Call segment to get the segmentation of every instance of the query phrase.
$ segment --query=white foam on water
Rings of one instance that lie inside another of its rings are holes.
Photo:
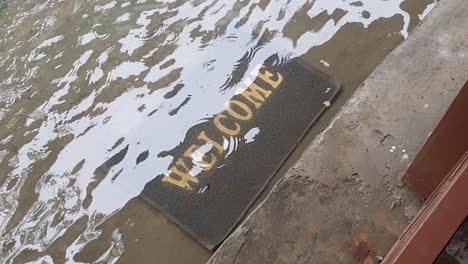
[[[109,81],[113,81],[119,79],[119,78],[124,79],[125,79],[131,76],[136,76],[149,68],[143,64],[145,63],[141,62],[130,62],[126,61],[128,62],[124,62],[116,67],[110,72],[109,77]]]
[[[400,6],[403,0],[362,0],[363,6],[354,6],[350,0],[317,0],[309,7],[308,0],[270,1],[262,9],[258,5],[259,1],[224,1],[207,0],[197,4],[188,1],[172,6],[160,1],[156,4],[138,0],[138,9],[128,9],[130,2],[119,4],[114,1],[90,7],[96,12],[87,16],[86,20],[98,19],[100,23],[98,27],[85,23],[61,35],[45,40],[30,52],[23,53],[16,47],[23,44],[14,39],[2,40],[2,44],[13,42],[7,54],[0,53],[0,68],[7,77],[0,84],[9,93],[0,99],[13,103],[40,80],[41,89],[49,89],[52,95],[32,111],[23,126],[30,129],[32,139],[19,147],[17,154],[7,162],[13,167],[0,191],[0,227],[2,231],[18,209],[20,193],[37,161],[55,153],[58,157],[40,178],[35,188],[38,198],[10,232],[1,232],[1,245],[12,245],[9,251],[0,253],[1,262],[9,262],[24,249],[43,251],[67,231],[70,226],[84,216],[88,216],[87,229],[70,245],[66,245],[66,261],[73,262],[73,256],[81,251],[89,242],[99,238],[101,233],[96,227],[117,212],[131,199],[139,195],[145,184],[159,175],[165,174],[173,160],[173,156],[157,157],[160,152],[173,149],[182,142],[190,128],[225,110],[225,102],[246,88],[259,65],[275,53],[285,62],[304,54],[312,48],[326,43],[342,28],[351,23],[360,23],[364,28],[380,19],[401,17],[402,27],[394,30],[406,38],[410,17]],[[330,17],[321,29],[300,31],[297,40],[291,40],[283,30],[304,7],[311,19],[324,12],[330,15],[339,9],[347,12],[337,22]],[[0,26],[9,36],[23,23],[41,12],[49,12],[57,1],[49,0],[17,14],[12,25]],[[112,234],[110,246],[98,260],[114,263],[124,251],[121,232],[117,229]],[[225,139],[226,156],[237,150],[239,144],[252,143],[261,131],[254,127],[242,137]],[[230,87],[224,86],[248,51],[250,56],[243,82]],[[121,162],[109,168],[105,177],[98,179],[94,172],[127,145],[127,151]],[[198,176],[205,165],[200,158],[213,147],[209,144],[194,154],[195,165],[191,173]],[[55,149],[49,147],[52,141],[64,136],[73,136],[72,140]],[[51,18],[49,13],[40,25],[46,25],[43,30],[56,27],[62,22]],[[150,153],[147,161],[136,164],[137,157],[146,150]],[[259,47],[258,42],[268,30],[269,38]],[[84,18],[79,7],[74,7],[75,16]],[[54,51],[54,60],[45,60],[49,51]],[[81,162],[83,167],[72,175],[72,170]],[[55,215],[60,215],[62,219],[58,224],[53,224]],[[83,203],[89,194],[92,198],[86,208]],[[174,93],[175,84],[182,84],[183,88]],[[122,137],[121,146],[110,149]],[[49,255],[35,261],[50,261]],[[365,10],[371,14],[366,18],[362,15]],[[14,180],[18,182],[12,187],[7,185]],[[97,184],[88,194],[88,187]],[[131,17],[138,18],[135,22],[130,22]],[[111,177],[121,171],[118,178]],[[26,64],[29,70],[21,70]],[[168,92],[175,94],[168,98]]]
[[[208,167],[208,165],[203,162],[203,158],[213,147],[213,146],[210,142],[199,147],[192,155],[193,161],[192,159],[193,164],[193,168],[191,169],[189,173],[193,176],[197,176],[198,175]]]
[[[89,43],[95,39],[96,39],[97,35],[96,36],[95,32],[91,32],[87,33],[81,36],[80,37],[78,41],[79,41],[80,45],[85,45]]]
[[[423,20],[432,10],[436,5],[437,2],[433,2],[435,3],[432,3],[427,6],[426,7],[422,14],[419,14],[418,16],[420,20]]]
[[[158,11],[157,9],[152,9],[154,10],[150,10],[142,12],[140,16],[137,20],[136,23],[142,27],[130,30],[129,34],[124,38],[121,39],[117,42],[122,43],[121,52],[126,53],[130,55],[137,49],[144,45],[144,36],[146,36],[147,27],[151,22],[150,17]]]
[[[251,143],[255,141],[255,137],[260,133],[260,129],[257,127],[251,129],[244,135],[245,143]]]
[[[115,7],[117,3],[116,1],[112,1],[104,5],[97,5],[95,8],[95,12],[99,12],[111,9]]]
[[[61,41],[65,38],[64,37],[63,35],[59,35],[45,40],[33,50],[30,52],[28,60],[30,61],[34,61],[39,60],[45,57],[47,55],[44,53],[38,53],[38,51],[42,49],[47,47],[51,47],[52,45]]]
[[[115,22],[116,24],[124,22],[130,20],[131,15],[129,14],[131,13],[126,13],[116,18]]]

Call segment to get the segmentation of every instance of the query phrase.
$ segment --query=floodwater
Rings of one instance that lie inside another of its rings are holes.
[[[154,263],[202,263],[211,255],[157,211],[138,198],[145,184],[159,175],[166,173],[173,157],[157,155],[175,147],[182,142],[189,129],[224,110],[224,103],[236,94],[238,81],[272,55],[277,55],[277,63],[282,64],[298,57],[343,82],[343,100],[348,97],[388,52],[406,38],[414,27],[436,5],[430,0],[314,0],[241,1],[221,0],[169,1],[135,0],[131,1],[39,0],[10,1],[0,0],[0,262],[5,263],[123,262]]]

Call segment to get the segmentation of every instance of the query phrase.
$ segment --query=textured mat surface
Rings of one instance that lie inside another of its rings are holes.
[[[339,90],[339,85],[320,72],[295,59],[285,65],[273,66],[267,62],[250,73],[246,73],[244,78],[235,87],[239,87],[235,95],[228,101],[224,111],[189,130],[183,142],[173,150],[159,155],[174,157],[166,175],[161,175],[147,184],[141,195],[144,199],[162,211],[207,248],[212,249],[222,241],[235,226],[303,136],[327,106]]]

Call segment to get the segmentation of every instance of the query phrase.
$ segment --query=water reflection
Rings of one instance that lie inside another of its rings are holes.
[[[75,224],[83,222],[86,228],[76,239],[66,246],[66,259],[70,261],[89,242],[99,237],[100,233],[95,228],[140,193],[146,183],[167,170],[174,157],[157,155],[172,149],[182,142],[188,129],[223,111],[225,102],[235,95],[237,83],[244,79],[244,75],[273,54],[278,54],[278,63],[284,63],[331,39],[338,30],[348,23],[361,23],[365,28],[377,19],[400,16],[404,24],[398,33],[406,37],[408,33],[409,15],[400,8],[401,0],[373,0],[351,1],[347,0],[233,1],[222,0],[194,1],[94,1],[29,0],[10,4],[4,9],[0,3],[0,83],[0,194],[1,260],[6,263],[25,250],[43,251]],[[124,250],[119,229],[114,229],[111,246],[99,259],[106,262],[114,262]],[[310,20],[324,16],[324,23],[319,28],[295,27],[297,16],[305,13]],[[251,143],[260,131],[252,129],[244,140]],[[37,260],[51,263],[50,255]]]

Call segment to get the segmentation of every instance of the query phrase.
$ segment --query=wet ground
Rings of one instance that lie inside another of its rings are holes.
[[[444,250],[440,255],[435,262],[435,264],[463,264],[468,262],[468,219],[465,219],[464,223],[461,225]]]
[[[211,255],[159,212],[137,197],[146,183],[166,171],[172,159],[157,155],[178,146],[189,128],[223,111],[224,103],[237,92],[231,76],[251,70],[273,54],[277,54],[279,65],[297,57],[343,82],[342,93],[332,108],[308,135],[303,146],[326,124],[327,120],[352,93],[384,57],[401,42],[434,5],[431,0],[295,1],[90,1],[0,1],[0,90],[0,225],[1,229],[0,258],[5,263],[24,263],[30,261],[41,263],[85,262],[194,263],[203,263]],[[289,164],[301,153],[301,146],[292,157]]]

